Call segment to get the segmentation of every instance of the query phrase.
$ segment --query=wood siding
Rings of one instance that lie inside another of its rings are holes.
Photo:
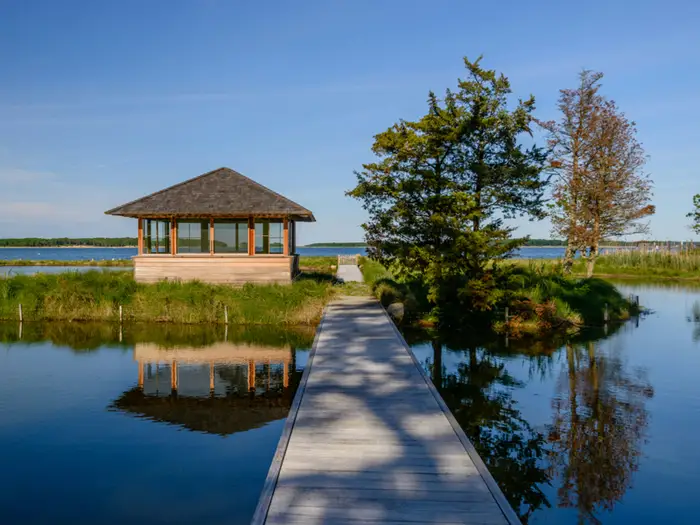
[[[197,256],[187,255],[185,256],[140,256],[134,257],[134,275],[137,282],[156,282],[160,280],[198,280],[211,283],[238,284],[247,282],[282,283],[290,283],[293,275],[294,257],[276,255],[272,256],[258,255],[253,257],[243,256],[213,256],[207,255]]]

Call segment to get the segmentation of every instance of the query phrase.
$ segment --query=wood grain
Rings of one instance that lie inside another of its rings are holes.
[[[475,461],[473,446],[469,449],[445,413],[446,407],[437,399],[431,386],[391,321],[377,302],[369,299],[345,297],[328,307],[300,388],[294,401],[296,408],[286,424],[283,448],[279,448],[266,483],[266,494],[257,508],[254,524],[377,524],[420,523],[517,525],[519,521],[498,488],[485,479],[482,460]]]
[[[205,255],[181,255],[173,256],[163,255],[134,257],[134,276],[137,282],[156,282],[160,280],[198,280],[211,283],[232,284],[239,284],[247,282],[278,283],[290,283],[292,279],[293,257],[278,255],[259,255],[251,257],[244,255],[223,256],[213,256]]]

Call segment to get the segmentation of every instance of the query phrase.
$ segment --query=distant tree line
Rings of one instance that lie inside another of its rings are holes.
[[[137,238],[133,237],[126,237],[110,238],[106,237],[84,238],[20,238],[0,239],[0,247],[54,247],[77,246],[102,247],[132,247],[137,245]]]

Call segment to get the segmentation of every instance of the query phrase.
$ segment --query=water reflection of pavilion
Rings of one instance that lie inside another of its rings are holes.
[[[266,423],[286,417],[293,395],[290,388],[290,365],[295,366],[295,350],[291,347],[274,347],[221,342],[203,348],[166,348],[150,343],[135,343],[134,358],[138,365],[137,386],[121,395],[113,404],[113,408],[153,420],[179,425],[192,430],[224,435],[260,427]]]

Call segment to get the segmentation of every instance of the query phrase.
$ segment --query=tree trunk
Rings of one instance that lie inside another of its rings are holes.
[[[600,237],[600,220],[597,215],[594,222],[593,236],[591,245],[589,249],[589,253],[587,261],[587,278],[593,277],[594,269],[599,253]]]
[[[564,256],[563,265],[563,270],[565,274],[571,274],[575,255],[577,250],[571,238],[568,238],[567,244]]]

